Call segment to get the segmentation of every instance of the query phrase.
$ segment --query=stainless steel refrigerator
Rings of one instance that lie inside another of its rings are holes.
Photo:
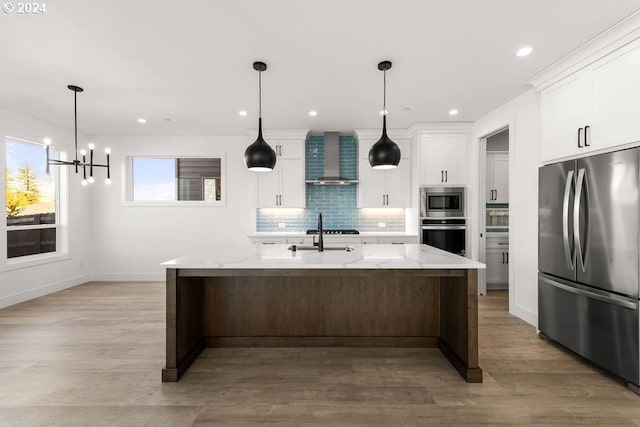
[[[539,169],[539,233],[538,328],[545,336],[590,360],[605,369],[626,379],[632,389],[637,392],[640,382],[639,335],[640,331],[638,310],[640,257],[639,244],[639,181],[640,147],[548,165]]]

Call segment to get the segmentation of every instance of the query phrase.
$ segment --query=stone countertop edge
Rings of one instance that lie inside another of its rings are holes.
[[[337,234],[325,235],[325,237],[337,237],[339,238],[358,237],[418,237],[417,234],[402,232],[361,232],[358,234]],[[269,237],[313,237],[305,232],[256,232],[246,235],[250,238]]]
[[[354,249],[348,252],[344,250],[326,250],[322,253],[315,250],[299,250],[294,253],[288,249],[288,244],[262,245],[248,244],[240,246],[219,247],[192,253],[161,263],[162,267],[180,269],[293,269],[396,269],[400,270],[411,269],[485,269],[485,264],[426,245],[415,244],[395,245],[390,244],[368,245],[357,244],[348,245]]]

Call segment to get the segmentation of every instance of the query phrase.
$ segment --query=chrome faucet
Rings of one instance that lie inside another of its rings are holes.
[[[323,214],[319,213],[318,218],[318,233],[319,237],[318,242],[318,249],[319,253],[324,251],[323,242],[323,228],[322,215]]]

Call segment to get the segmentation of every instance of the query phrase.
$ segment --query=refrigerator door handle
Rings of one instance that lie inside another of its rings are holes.
[[[580,262],[581,268],[584,273],[586,271],[588,260],[588,249],[590,229],[589,224],[589,203],[588,186],[585,179],[586,171],[583,167],[578,172],[574,202],[574,235],[577,258]],[[580,209],[583,190],[584,187],[584,195],[587,206],[585,213],[585,241],[582,242],[580,238]],[[584,242],[584,249],[582,244]]]
[[[571,286],[543,277],[539,277],[539,280],[547,284],[558,288],[574,294],[601,301],[607,303],[620,306],[621,307],[634,310],[638,308],[638,304],[627,299],[626,298],[613,295],[606,295],[585,290]]]
[[[565,185],[565,189],[563,201],[563,245],[567,264],[572,272],[575,268],[575,244],[572,249],[569,237],[569,200],[571,189],[574,184],[574,171],[572,170],[568,172]]]

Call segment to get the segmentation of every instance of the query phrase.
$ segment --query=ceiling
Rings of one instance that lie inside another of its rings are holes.
[[[257,123],[257,72],[252,69],[253,60],[264,60],[269,68],[263,75],[263,113],[265,129],[311,128],[315,132],[334,130],[350,132],[355,128],[375,128],[381,126],[382,76],[376,63],[389,58],[394,66],[387,74],[389,126],[401,128],[416,122],[451,121],[473,121],[526,90],[522,82],[640,8],[640,0],[357,0],[270,0],[201,0],[181,1],[157,0],[115,1],[57,0],[47,3],[46,15],[1,14],[0,25],[0,107],[69,126],[73,123],[73,93],[65,88],[69,83],[85,87],[85,92],[78,95],[79,130],[90,135],[246,135]],[[526,58],[515,57],[516,50],[525,45],[533,46],[534,52]],[[454,119],[447,112],[454,107],[461,112]],[[310,109],[318,110],[317,118],[307,115]],[[139,116],[148,119],[145,125],[137,123]],[[245,118],[237,114],[243,109],[249,112]]]

